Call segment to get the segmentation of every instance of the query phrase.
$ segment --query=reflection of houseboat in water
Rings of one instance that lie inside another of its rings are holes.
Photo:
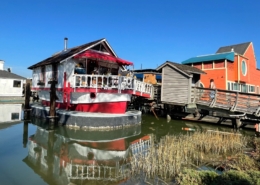
[[[38,127],[36,132],[30,139],[28,147],[29,151],[28,155],[23,161],[29,166],[47,182],[53,184],[86,183],[91,181],[95,182],[102,181],[107,181],[112,183],[110,184],[117,184],[129,177],[130,173],[130,161],[132,153],[132,147],[136,150],[139,140],[131,143],[129,138],[141,134],[141,126],[139,125],[128,129],[122,129],[117,132],[115,130],[109,131],[97,131],[92,134],[92,131],[75,130],[67,128],[61,127],[51,131],[42,127]],[[98,141],[96,135],[100,136]]]
[[[0,104],[0,115],[1,119],[0,122],[13,122],[20,121],[22,117],[22,104]]]

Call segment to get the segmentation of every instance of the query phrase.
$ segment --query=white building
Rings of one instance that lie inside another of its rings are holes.
[[[26,78],[23,77],[15,74],[13,73],[9,70],[8,71],[4,70],[4,61],[2,60],[0,60],[0,97],[3,96],[23,96],[23,85],[26,81]]]

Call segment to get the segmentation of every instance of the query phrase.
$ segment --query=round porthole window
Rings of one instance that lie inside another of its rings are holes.
[[[243,59],[241,66],[242,74],[245,76],[247,73],[247,66],[245,61]]]

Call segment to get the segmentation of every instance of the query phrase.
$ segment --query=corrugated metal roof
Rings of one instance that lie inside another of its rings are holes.
[[[234,52],[240,54],[240,55],[244,55],[246,50],[247,50],[247,49],[251,42],[247,42],[245,43],[244,43],[233,45],[221,47],[218,49],[216,53],[221,53],[228,52],[232,51],[232,48]]]
[[[4,70],[0,70],[0,78],[16,79],[21,79],[25,80],[26,78],[23,77],[10,72]]]
[[[211,61],[224,60],[234,61],[234,52],[227,52],[225,53],[221,53],[217,54],[207,55],[195,57],[193,57],[189,59],[182,62],[182,64],[187,64],[203,62]]]

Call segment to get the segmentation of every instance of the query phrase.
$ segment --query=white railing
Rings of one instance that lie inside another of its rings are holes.
[[[120,164],[118,160],[115,165],[116,166],[110,166],[94,164],[94,163],[89,165],[75,164],[71,164],[68,169],[68,178],[71,179],[77,179],[86,180],[84,179],[93,180],[101,180],[106,181],[104,180],[112,181],[116,181],[124,179],[129,177],[130,175],[130,163],[128,163]]]
[[[136,78],[126,76],[110,75],[81,75],[77,74],[75,75],[74,75],[72,87],[75,88],[93,88],[114,89],[118,89],[119,93],[121,93],[121,90],[127,90],[125,89],[133,90],[133,95],[137,92],[144,93],[146,93],[152,95],[153,93],[153,88],[152,84],[145,83],[135,79]]]

